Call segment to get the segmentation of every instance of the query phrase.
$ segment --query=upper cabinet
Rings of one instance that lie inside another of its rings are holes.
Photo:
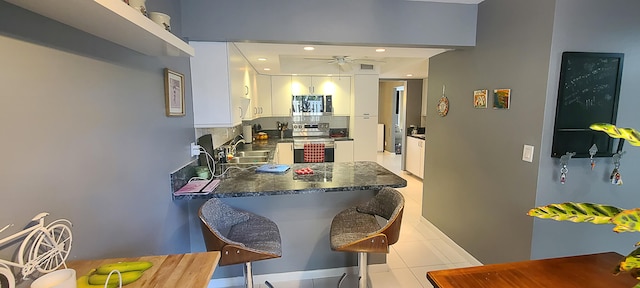
[[[319,95],[332,95],[333,115],[340,116],[346,116],[350,115],[351,105],[351,77],[347,76],[272,76],[272,112],[273,116],[291,116],[291,103],[293,95],[308,95],[312,94]]]
[[[244,116],[249,109],[251,89],[246,82],[247,69],[246,60],[237,48],[232,43],[218,42],[189,42],[197,51],[196,55],[190,59],[194,117],[194,124],[196,128],[219,127],[231,127],[241,124]]]
[[[272,85],[271,76],[258,74],[257,77],[257,90],[256,88],[257,97],[254,97],[255,103],[252,107],[253,107],[254,118],[263,117],[267,117],[272,115]]]
[[[194,55],[194,48],[132,8],[122,1],[116,0],[81,0],[47,1],[5,0],[10,3],[99,37],[147,55],[154,56],[175,56],[188,57]]]
[[[378,116],[378,100],[379,80],[378,75],[354,75],[354,99],[353,104],[354,116],[357,117]]]
[[[271,76],[272,84],[271,86],[272,116],[291,116],[292,99],[291,76]]]

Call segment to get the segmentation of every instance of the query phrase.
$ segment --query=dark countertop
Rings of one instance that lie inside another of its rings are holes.
[[[413,137],[415,138],[424,140],[426,139],[425,134],[413,134],[408,136]]]
[[[374,162],[363,161],[359,162],[329,163],[306,163],[292,164],[290,169],[284,173],[257,173],[254,167],[243,170],[231,168],[224,177],[214,192],[209,194],[186,195],[174,196],[174,199],[200,199],[234,197],[242,197],[315,193],[366,190],[377,190],[383,187],[406,187],[407,183],[404,179]],[[307,167],[313,169],[315,174],[307,175],[298,175],[293,171]]]

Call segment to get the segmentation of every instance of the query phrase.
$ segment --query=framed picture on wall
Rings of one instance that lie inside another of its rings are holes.
[[[180,73],[171,70],[167,68],[164,69],[165,87],[165,96],[166,116],[185,116],[184,91],[184,75]]]
[[[496,89],[494,90],[493,109],[509,109],[510,107],[511,89]]]
[[[488,90],[484,89],[485,90],[476,90],[474,91],[473,100],[474,108],[487,108],[487,100]]]

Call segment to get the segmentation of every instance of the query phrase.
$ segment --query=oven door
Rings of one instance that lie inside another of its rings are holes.
[[[294,163],[305,163],[304,160],[304,149],[294,149]],[[325,151],[324,155],[325,157],[324,162],[334,162],[334,148],[332,147],[325,147]]]

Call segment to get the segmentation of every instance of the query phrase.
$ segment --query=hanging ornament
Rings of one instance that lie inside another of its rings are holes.
[[[565,184],[568,171],[568,169],[567,167],[569,159],[576,154],[575,152],[569,153],[571,152],[567,152],[566,154],[560,157],[560,162],[561,166],[560,173],[561,171],[560,180],[561,184]]]
[[[445,95],[445,85],[443,85],[443,89],[441,98],[439,100],[437,107],[438,114],[442,117],[446,116],[448,112],[449,108],[449,102],[446,96]]]
[[[624,152],[620,153],[616,153],[613,155],[614,167],[614,168],[610,176],[610,178],[611,184],[621,186],[623,183],[621,178],[620,169],[620,159],[622,155]]]
[[[589,150],[591,170],[594,170],[596,164],[595,163],[594,157],[596,154],[598,150],[598,149],[596,144],[593,144]]]

